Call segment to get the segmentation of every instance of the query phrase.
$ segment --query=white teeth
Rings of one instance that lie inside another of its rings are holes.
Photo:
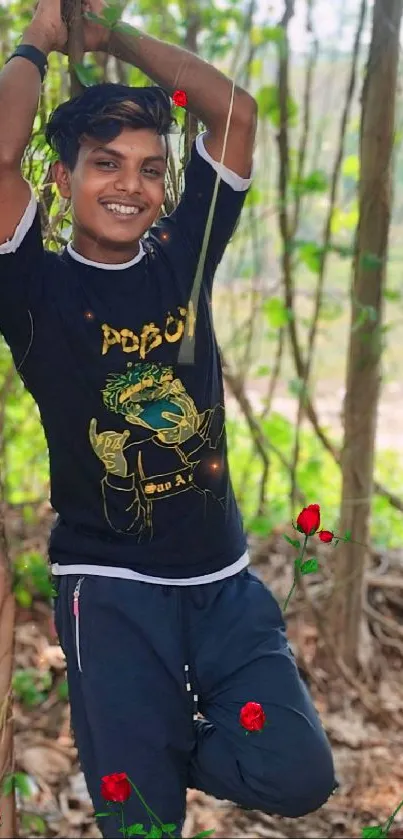
[[[140,210],[138,207],[130,207],[122,205],[112,204],[108,204],[104,206],[106,206],[108,210],[118,213],[129,215],[139,214]]]

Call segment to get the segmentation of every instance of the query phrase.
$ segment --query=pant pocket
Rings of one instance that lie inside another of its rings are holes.
[[[82,673],[83,671],[82,667],[81,648],[80,623],[80,598],[82,586],[86,578],[82,575],[78,580],[75,586],[73,594],[73,605],[74,627],[74,632],[75,646],[78,670]]]

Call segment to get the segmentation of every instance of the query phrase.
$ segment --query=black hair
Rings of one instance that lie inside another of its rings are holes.
[[[81,94],[61,104],[52,112],[45,129],[45,137],[47,142],[60,159],[72,172],[77,162],[80,144],[85,137],[97,139],[107,143],[116,138],[124,127],[141,128],[149,128],[166,137],[176,122],[172,115],[170,96],[159,86],[133,87],[108,82],[90,86]]]

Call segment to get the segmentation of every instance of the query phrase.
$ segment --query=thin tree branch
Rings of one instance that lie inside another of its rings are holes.
[[[230,369],[221,351],[221,353],[224,381],[228,386],[239,405],[248,425],[257,451],[262,461],[264,468],[267,468],[267,475],[270,464],[269,457],[267,451],[270,450],[275,454],[284,468],[288,471],[290,470],[290,465],[285,457],[282,453],[266,436],[262,430],[259,422],[255,415],[240,378],[234,373]],[[303,501],[304,497],[302,492],[298,490],[298,498]]]
[[[298,157],[296,177],[297,188],[296,192],[294,214],[291,233],[291,238],[294,239],[298,229],[303,196],[302,192],[298,187],[304,176],[308,142],[310,134],[312,107],[312,92],[314,75],[319,51],[319,43],[317,38],[314,34],[313,19],[313,13],[315,0],[308,0],[307,5],[307,23],[306,27],[308,33],[314,35],[312,48],[307,62],[303,102],[303,125],[298,153]]]
[[[74,65],[82,63],[84,54],[84,42],[83,25],[81,9],[81,0],[63,0],[62,7],[62,13],[68,28],[68,60],[70,79],[70,91],[72,97],[80,95],[84,89],[74,69]]]

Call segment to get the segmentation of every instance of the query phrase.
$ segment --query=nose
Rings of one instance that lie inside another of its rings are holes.
[[[120,192],[129,196],[132,195],[141,193],[142,189],[141,175],[138,171],[132,170],[130,171],[126,170],[123,172],[118,172],[115,181],[115,188]]]

